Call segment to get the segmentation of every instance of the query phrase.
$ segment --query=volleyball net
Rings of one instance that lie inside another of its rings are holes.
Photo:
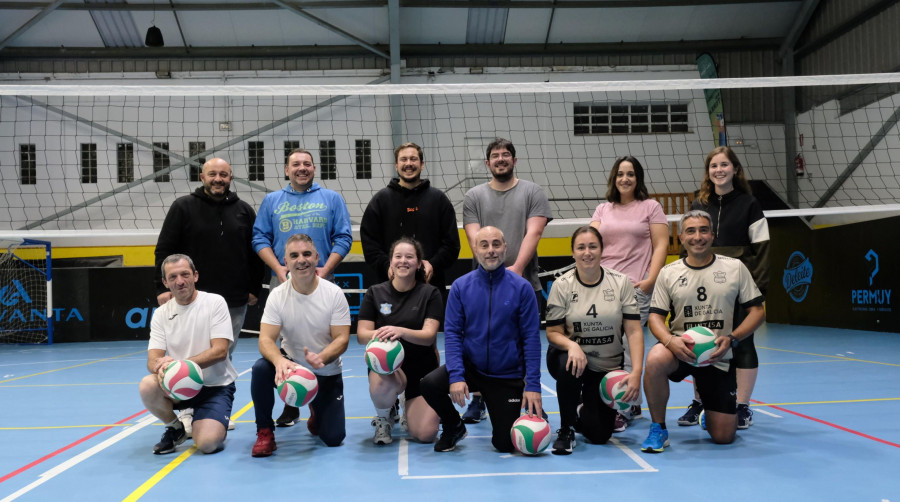
[[[426,166],[424,176],[447,194],[460,213],[465,191],[489,179],[484,149],[496,136],[510,139],[517,149],[517,176],[537,182],[547,193],[557,219],[585,219],[606,196],[608,172],[617,157],[632,154],[644,164],[649,192],[663,196],[688,197],[700,186],[705,155],[722,141],[736,150],[751,180],[763,182],[792,209],[808,217],[858,212],[867,218],[900,210],[900,145],[897,123],[900,118],[900,74],[859,75],[734,79],[620,80],[462,84],[385,84],[383,77],[369,85],[238,86],[234,85],[109,86],[97,85],[0,85],[0,184],[5,202],[0,208],[1,230],[110,230],[159,229],[173,200],[199,186],[199,168],[208,158],[221,157],[230,163],[236,176],[231,188],[256,208],[267,193],[285,187],[284,165],[288,151],[299,146],[313,152],[317,182],[342,194],[357,224],[370,198],[395,175],[393,148],[409,140],[424,147]],[[795,123],[786,127],[782,111],[786,93],[814,97],[793,115]]]

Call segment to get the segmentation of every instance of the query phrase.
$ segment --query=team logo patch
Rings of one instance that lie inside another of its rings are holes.
[[[392,304],[388,303],[384,303],[380,304],[380,313],[383,315],[390,315],[392,312]]]
[[[604,301],[615,301],[615,295],[613,289],[609,289],[603,290],[603,293]]]
[[[693,310],[692,306],[689,305],[684,307],[684,317],[693,317]]]
[[[687,278],[684,276],[680,276],[677,280],[677,284],[679,287],[683,287],[687,286]]]
[[[714,272],[714,282],[718,283],[723,284],[726,282],[726,273],[721,271],[716,271],[718,272]]]

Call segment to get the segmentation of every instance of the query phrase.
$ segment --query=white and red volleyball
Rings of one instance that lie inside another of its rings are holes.
[[[609,372],[601,379],[600,386],[600,393],[602,401],[608,406],[620,412],[626,411],[634,404],[640,404],[626,401],[624,399],[627,388],[629,373],[623,370],[615,370]]]
[[[550,443],[551,439],[551,428],[548,422],[537,415],[523,415],[514,422],[510,432],[512,441],[516,450],[525,455],[537,455],[546,450]]]
[[[188,360],[175,360],[166,367],[163,378],[162,385],[169,397],[176,401],[180,401],[190,399],[194,397],[199,393],[203,386],[203,377],[201,368],[195,362]]]
[[[295,407],[301,407],[306,405],[314,399],[318,390],[318,385],[316,376],[308,369],[301,365],[293,370],[283,382],[277,386],[278,395],[287,405]]]
[[[384,375],[391,374],[395,371],[400,368],[404,359],[404,350],[402,345],[398,340],[386,341],[382,341],[374,338],[366,344],[365,358],[368,368],[373,372]]]

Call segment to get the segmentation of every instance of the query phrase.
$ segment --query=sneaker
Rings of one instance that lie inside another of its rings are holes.
[[[626,431],[627,426],[627,421],[625,417],[620,413],[616,413],[616,416],[614,422],[613,432],[617,433]]]
[[[385,445],[393,443],[391,434],[392,428],[392,420],[381,417],[376,418],[375,432],[373,440],[376,445]]]
[[[541,416],[543,420],[549,423],[549,417],[546,411],[542,408],[542,411]]]
[[[235,429],[235,422],[232,420],[230,418],[226,429],[230,431]]]
[[[391,407],[390,412],[390,417],[393,423],[398,423],[400,420],[400,402],[399,397],[395,402],[395,404]]]
[[[702,430],[706,430],[707,429],[706,424],[705,410],[700,415],[700,426]]]
[[[749,428],[753,423],[752,417],[754,413],[750,409],[748,404],[738,404],[737,409],[738,423],[737,428],[742,430]]]
[[[291,406],[285,405],[282,413],[276,421],[275,423],[277,427],[290,427],[294,425],[298,420],[300,416],[299,408]]]
[[[175,451],[176,447],[184,442],[187,436],[184,427],[182,426],[177,427],[167,426],[159,442],[153,447],[153,453],[158,455],[171,453]]]
[[[179,419],[182,423],[186,434],[186,438],[192,438],[192,426],[194,410],[191,408],[187,408],[183,410],[179,416]]]
[[[257,431],[257,439],[252,449],[251,455],[254,457],[266,457],[271,455],[277,448],[274,435],[274,430],[270,428],[263,428]]]
[[[310,433],[314,436],[318,436],[318,430],[315,413],[312,407],[309,407],[309,412],[310,414],[307,420],[307,428]]]
[[[434,447],[434,451],[439,452],[445,452],[452,451],[458,442],[467,436],[467,431],[464,423],[459,423],[455,429],[449,430],[445,428],[442,432]]]
[[[575,431],[570,427],[563,427],[557,430],[557,438],[553,444],[552,453],[556,455],[566,455],[571,454],[576,444],[575,437]]]
[[[698,425],[700,413],[703,411],[703,404],[695,400],[694,399],[683,416],[682,416],[677,420],[678,426],[691,426]]]
[[[463,422],[467,424],[473,424],[481,422],[487,418],[487,413],[484,402],[481,396],[473,396],[471,401],[467,409],[462,416]]]
[[[584,404],[579,404],[576,408],[576,420],[574,426],[575,433],[576,432],[582,433],[583,425],[580,415]]]
[[[642,414],[642,410],[641,405],[637,404],[635,404],[630,407],[628,411],[628,419],[630,420],[641,416]]]
[[[662,429],[660,424],[655,423],[651,423],[651,425],[648,437],[643,442],[641,446],[641,451],[649,453],[659,453],[663,452],[665,447],[669,446],[668,435],[668,430]]]
[[[406,414],[405,412],[401,415],[400,420],[400,425],[402,430],[408,432],[409,429],[408,424],[408,419]]]

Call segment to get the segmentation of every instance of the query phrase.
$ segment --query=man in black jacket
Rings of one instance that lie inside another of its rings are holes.
[[[402,237],[413,238],[422,244],[425,257],[423,262],[426,280],[440,290],[446,302],[446,270],[454,264],[459,255],[460,243],[455,210],[447,196],[437,188],[431,187],[429,181],[420,177],[424,167],[424,154],[421,147],[414,143],[405,143],[396,148],[394,152],[398,177],[394,178],[370,200],[361,221],[360,234],[365,260],[374,270],[379,283],[388,280],[389,257],[388,252],[393,242]]]
[[[256,215],[252,207],[229,190],[233,177],[230,165],[222,159],[214,158],[203,164],[200,178],[203,185],[190,194],[176,199],[170,207],[160,232],[155,251],[157,268],[167,256],[177,253],[191,256],[198,270],[205,272],[197,285],[200,290],[218,294],[226,299],[231,317],[234,341],[229,351],[230,356],[239,337],[248,305],[256,304],[264,276],[264,265],[251,246],[252,230]],[[162,305],[171,298],[171,294],[162,284],[161,277],[157,275],[158,304]]]

